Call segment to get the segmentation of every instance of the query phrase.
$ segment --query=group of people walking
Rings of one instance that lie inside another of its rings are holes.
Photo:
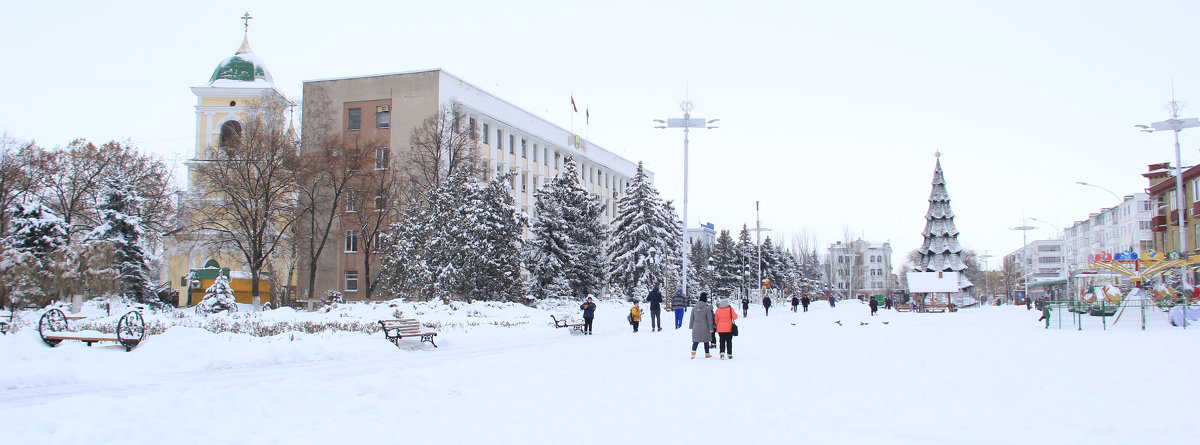
[[[689,324],[692,334],[692,340],[691,359],[695,358],[698,346],[703,343],[706,358],[712,358],[710,347],[715,337],[719,337],[718,344],[720,359],[732,358],[732,339],[735,327],[734,321],[739,317],[731,306],[728,299],[722,298],[717,301],[717,308],[715,312],[708,302],[708,296],[706,292],[701,292],[698,303],[693,307]]]
[[[701,292],[697,303],[693,306],[688,325],[692,335],[691,358],[695,358],[700,344],[704,345],[704,358],[712,358],[711,348],[715,342],[720,359],[733,359],[732,340],[737,334],[737,327],[735,322],[739,317],[729,299],[723,298],[715,300],[715,308],[710,304],[707,292]],[[659,288],[655,287],[647,296],[652,331],[662,331],[661,314],[664,298]],[[671,299],[669,309],[675,313],[675,329],[681,328],[687,307],[687,302],[682,290],[677,290]],[[596,305],[590,295],[580,307],[583,312],[584,325],[583,330],[584,335],[591,335]],[[645,314],[638,301],[634,300],[627,319],[635,333],[639,331],[640,324]],[[793,296],[790,301],[794,313],[801,305],[806,313],[812,299],[805,293],[802,297]],[[748,316],[750,301],[748,297],[741,298],[742,316]],[[769,311],[772,304],[770,297],[763,297],[764,316],[769,316]],[[873,298],[871,303],[872,315],[878,309]],[[830,306],[834,306],[833,298],[830,298]]]

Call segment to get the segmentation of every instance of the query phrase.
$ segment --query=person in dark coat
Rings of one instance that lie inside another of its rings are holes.
[[[661,305],[663,301],[663,297],[658,287],[656,285],[653,290],[651,290],[646,300],[650,303],[650,316],[652,324],[651,329],[653,331],[661,331]]]
[[[748,316],[748,313],[750,301],[747,295],[741,300],[743,311],[743,316]]]
[[[797,309],[799,305],[799,299],[797,296],[793,295],[791,299],[791,303],[792,311],[797,313]]]
[[[682,326],[683,319],[686,308],[686,301],[682,291],[680,288],[674,295],[671,301],[671,307],[675,314],[675,328],[678,329]]]
[[[763,299],[763,306],[765,311],[765,315],[769,316],[769,310],[771,306],[771,301],[769,296],[764,296]]]
[[[583,310],[584,328],[584,335],[591,335],[594,316],[594,313],[596,309],[596,305],[593,301],[593,297],[589,296],[586,301],[579,308]]]
[[[691,359],[695,358],[697,346],[701,343],[704,343],[705,357],[711,359],[710,345],[709,341],[716,331],[714,312],[711,306],[707,303],[708,297],[706,292],[702,292],[699,298],[699,302],[692,308],[689,326],[692,332],[692,342]]]
[[[811,300],[807,294],[805,294],[801,297],[800,301],[804,312],[807,312],[809,304],[811,303]]]
[[[893,305],[893,302],[891,297],[889,297],[885,299],[885,309],[892,309]]]
[[[831,308],[835,307],[836,301],[835,297],[833,295],[829,295],[831,296],[828,296],[828,301]]]
[[[871,316],[875,316],[877,313],[878,305],[878,301],[877,299],[873,297],[869,297],[869,301],[870,313]]]

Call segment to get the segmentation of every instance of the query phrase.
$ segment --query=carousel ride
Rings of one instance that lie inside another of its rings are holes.
[[[1200,300],[1200,289],[1194,289],[1189,293],[1180,293],[1160,283],[1148,289],[1143,285],[1152,277],[1168,271],[1184,267],[1192,269],[1200,265],[1200,259],[1185,260],[1176,251],[1166,255],[1153,251],[1144,254],[1128,251],[1114,255],[1106,253],[1094,255],[1088,269],[1109,271],[1125,277],[1136,286],[1123,295],[1120,289],[1109,284],[1105,284],[1098,287],[1093,284],[1089,285],[1081,293],[1078,307],[1071,310],[1098,316],[1109,316],[1116,315],[1118,321],[1121,313],[1126,307],[1136,304],[1145,305],[1150,304],[1170,313],[1168,316],[1173,325],[1180,325],[1186,320],[1197,320],[1192,315],[1200,316],[1200,307],[1190,308]]]

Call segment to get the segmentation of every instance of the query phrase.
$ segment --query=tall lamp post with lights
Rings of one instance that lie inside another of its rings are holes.
[[[1066,285],[1066,295],[1071,296],[1071,283],[1072,279],[1071,274],[1070,263],[1065,260],[1071,256],[1069,251],[1064,250],[1064,265],[1067,284]],[[1067,243],[1062,231],[1058,229],[1055,225],[1049,222],[1035,218],[1029,217],[1030,220],[1036,221],[1050,226],[1059,232],[1059,239],[1063,241],[1065,250],[1067,247]]]
[[[1185,226],[1186,210],[1184,206],[1184,190],[1182,176],[1181,154],[1179,138],[1179,132],[1184,129],[1200,126],[1200,119],[1194,118],[1188,118],[1182,119],[1178,118],[1178,111],[1179,107],[1177,102],[1172,101],[1171,105],[1172,111],[1172,118],[1164,121],[1156,122],[1146,125],[1134,125],[1144,132],[1151,133],[1157,131],[1173,131],[1175,140],[1175,155],[1176,159],[1175,172],[1177,207],[1178,239],[1181,256],[1185,261],[1180,267],[1181,279],[1185,287],[1189,284],[1186,261],[1188,256],[1187,239],[1185,235]]]
[[[994,256],[989,254],[985,251],[983,255],[978,255],[978,258],[984,261],[983,271],[985,280],[983,294],[979,306],[982,308],[986,302],[987,297],[989,293],[988,278],[989,273],[988,268],[988,259]]]
[[[683,118],[655,119],[654,122],[662,124],[654,127],[658,129],[675,128],[684,128],[684,180],[682,210],[683,227],[682,240],[682,253],[681,289],[686,299],[687,293],[687,281],[688,253],[690,249],[690,244],[687,240],[688,183],[688,166],[689,132],[690,128],[710,129],[719,128],[712,125],[720,120],[718,119],[707,120],[703,118],[692,118],[690,114],[694,107],[693,103],[686,100],[680,103],[680,108],[684,113]]]
[[[1011,228],[1011,230],[1018,230],[1022,232],[1022,238],[1023,242],[1022,251],[1022,272],[1024,283],[1024,298],[1029,299],[1028,286],[1028,282],[1030,277],[1029,270],[1028,246],[1026,232],[1035,229],[1035,227],[1026,225],[1024,223],[1026,219],[1022,218],[1023,225]]]

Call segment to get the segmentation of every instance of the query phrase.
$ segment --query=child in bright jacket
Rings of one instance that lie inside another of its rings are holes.
[[[633,328],[633,332],[638,332],[638,328],[641,320],[642,314],[639,306],[637,301],[634,301],[633,306],[631,309],[630,316],[631,323]]]

